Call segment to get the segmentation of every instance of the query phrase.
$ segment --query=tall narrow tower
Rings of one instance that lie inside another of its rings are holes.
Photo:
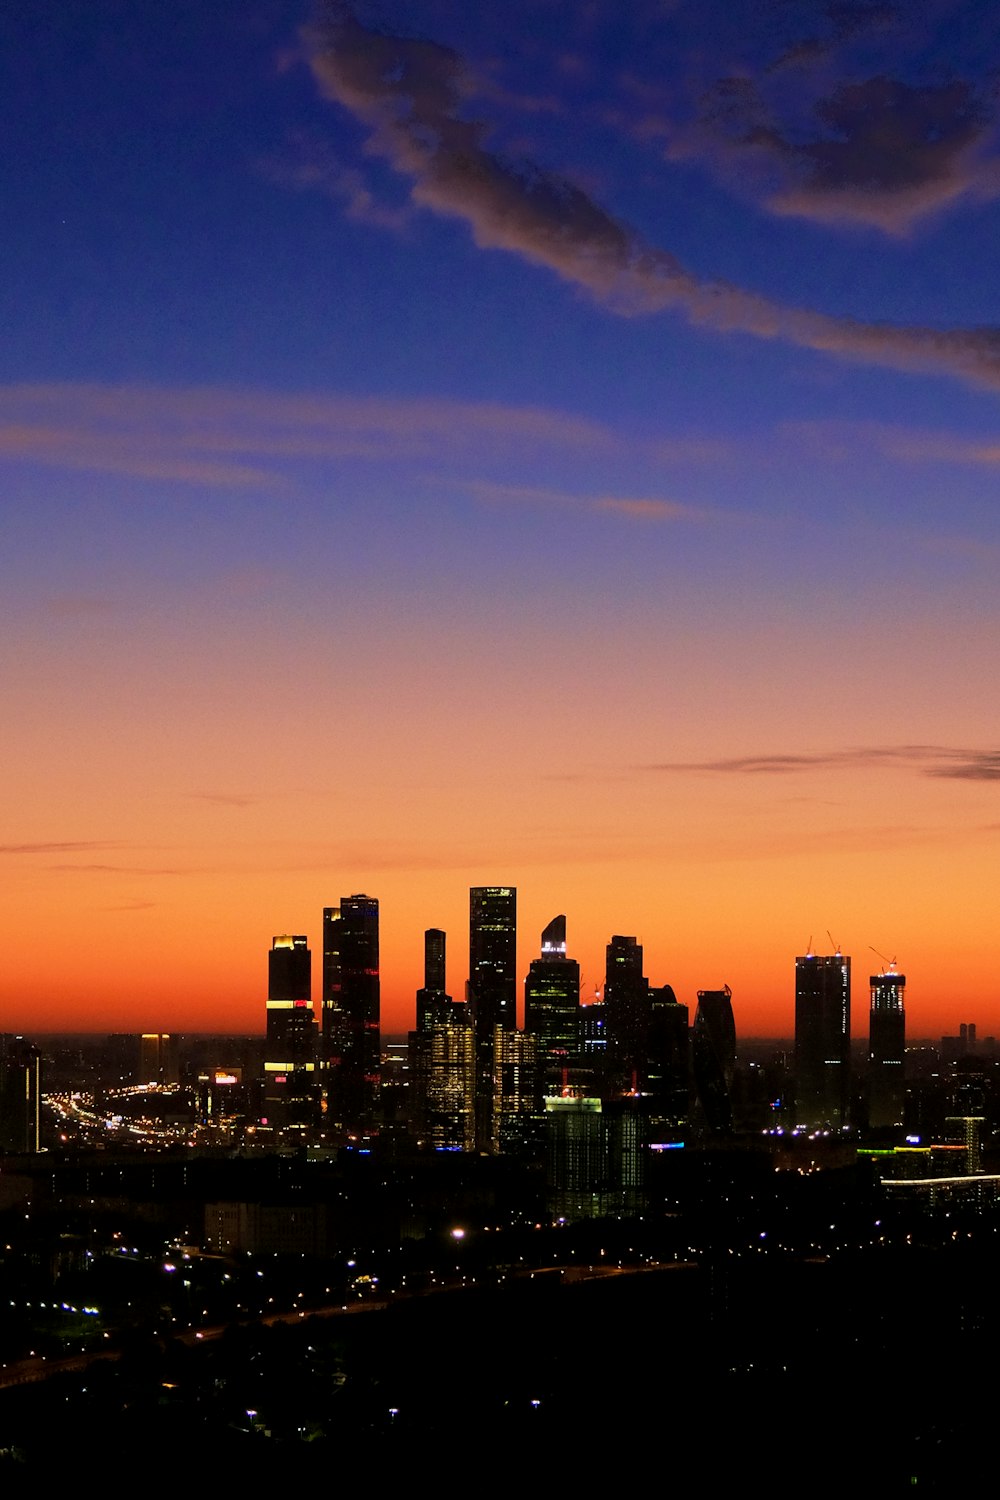
[[[512,1032],[516,1026],[516,888],[502,887],[470,888],[470,927],[469,1000],[475,1039],[476,1073],[476,1136],[478,1149],[491,1150],[493,1142],[494,1052],[496,1027]]]
[[[323,1059],[327,1085],[328,1115],[332,1123],[351,1131],[368,1129],[373,1125],[379,1099],[380,1059],[379,903],[376,899],[361,893],[342,897],[339,906],[323,909],[322,1027]]]
[[[274,937],[269,955],[266,1041],[265,1050],[262,1124],[279,1131],[308,1128],[316,1123],[317,1102],[316,1079],[316,1026],[312,1003],[311,956],[306,935],[283,935]]]
[[[850,1112],[850,958],[838,952],[832,955],[807,954],[796,958],[795,1027],[795,1076],[796,1124],[812,1129],[842,1130],[848,1127]]]
[[[561,914],[548,923],[541,936],[541,957],[532,961],[525,983],[525,1031],[536,1039],[537,1059],[546,1093],[558,1093],[563,1071],[580,1052],[580,964],[566,956],[566,918]]]
[[[906,977],[896,972],[894,960],[886,971],[870,976],[869,1057],[869,1124],[871,1129],[886,1129],[903,1126],[904,1120],[905,1084],[905,1022],[904,995]]]
[[[609,1070],[614,1092],[634,1092],[640,1088],[644,1062],[646,1024],[648,1005],[648,980],[643,973],[643,949],[634,936],[613,935],[606,949],[606,980],[604,993]]]

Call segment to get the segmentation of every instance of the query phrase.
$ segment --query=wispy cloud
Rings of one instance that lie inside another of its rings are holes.
[[[828,770],[848,770],[858,768],[911,769],[920,774],[944,779],[1000,781],[1000,751],[967,749],[933,745],[902,745],[898,746],[863,747],[811,753],[776,753],[697,762],[663,762],[644,765],[639,769],[652,772],[688,773],[697,772],[760,776],[781,776]]]
[[[915,429],[874,422],[856,422],[832,420],[815,420],[781,423],[780,430],[786,437],[821,450],[825,457],[854,462],[860,446],[905,463],[920,464],[938,464],[991,468],[1000,467],[1000,436],[973,437],[929,429]]]
[[[48,855],[60,853],[89,852],[127,847],[119,843],[104,841],[42,841],[38,842],[0,844],[0,854],[20,855],[27,854],[39,854]]]
[[[471,86],[469,71],[457,53],[433,42],[388,35],[362,25],[344,4],[330,4],[325,25],[316,31],[311,64],[321,90],[367,126],[369,148],[410,179],[413,201],[437,213],[465,221],[479,247],[506,250],[545,267],[617,311],[630,314],[676,309],[697,325],[773,339],[875,365],[948,374],[978,385],[1000,390],[1000,332],[993,328],[949,329],[866,323],[787,306],[729,284],[703,281],[666,250],[646,244],[579,187],[533,163],[515,166],[487,148],[488,127],[465,117]]]
[[[477,498],[490,503],[508,503],[612,513],[640,521],[694,521],[706,519],[706,511],[675,501],[659,498],[620,496],[586,496],[546,487],[513,485],[484,481],[472,481],[463,486]]]
[[[197,792],[188,794],[194,800],[204,801],[224,806],[243,808],[258,804],[262,799],[257,796],[246,794]]]
[[[407,204],[396,206],[379,200],[359,169],[344,164],[325,142],[312,135],[298,133],[292,136],[284,155],[268,157],[261,165],[262,171],[271,182],[298,190],[320,191],[339,203],[349,221],[399,233],[403,231],[413,218],[413,207]]]
[[[0,457],[50,466],[228,488],[272,488],[286,483],[280,466],[288,461],[348,458],[404,459],[451,456],[468,460],[486,455],[553,449],[612,450],[618,441],[607,427],[570,414],[487,402],[425,399],[358,398],[333,394],[290,394],[205,388],[167,389],[153,387],[52,384],[0,386]]]

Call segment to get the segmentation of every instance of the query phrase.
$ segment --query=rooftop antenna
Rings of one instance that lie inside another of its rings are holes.
[[[882,970],[883,974],[890,970],[894,969],[896,965],[896,959],[888,960],[885,955],[878,951],[871,945],[869,945],[871,951],[875,952],[882,961],[888,967]]]
[[[828,928],[827,935],[834,948],[836,956],[841,953],[841,946],[833,938]]]

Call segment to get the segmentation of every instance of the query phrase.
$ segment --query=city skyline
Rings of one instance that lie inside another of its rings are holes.
[[[998,104],[991,71],[1000,17],[954,0],[913,12],[883,4],[605,6],[558,1],[479,12],[431,0],[387,0],[362,8],[300,0],[229,0],[178,15],[141,0],[126,7],[14,7],[3,19],[4,350],[0,358],[0,458],[5,492],[2,841],[0,1027],[9,1031],[259,1031],[268,982],[261,956],[276,933],[307,934],[320,994],[321,910],[345,890],[379,898],[382,1030],[409,1029],[429,926],[449,933],[448,993],[463,996],[468,890],[499,883],[518,889],[517,1001],[545,923],[565,911],[585,987],[599,985],[610,937],[634,933],[652,985],[672,984],[681,1002],[731,986],[740,1036],[792,1034],[791,958],[826,929],[864,968],[872,950],[898,954],[907,972],[907,1035],[938,1036],[968,1019],[1000,1033],[993,918],[1000,834],[1000,737],[992,691],[1000,639],[995,238],[1000,227]]]

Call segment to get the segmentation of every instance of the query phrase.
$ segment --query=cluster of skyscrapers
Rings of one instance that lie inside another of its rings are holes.
[[[446,992],[446,932],[433,927],[424,934],[424,979],[416,995],[416,1023],[407,1048],[405,1124],[426,1149],[511,1154],[568,1130],[583,1138],[611,1127],[590,1117],[631,1111],[640,1120],[643,1141],[667,1146],[682,1139],[686,1131],[724,1136],[733,1128],[732,1086],[737,1042],[729,988],[700,991],[693,1025],[670,985],[652,986],[643,971],[643,949],[634,936],[614,935],[607,944],[604,992],[583,1005],[579,965],[567,952],[566,918],[559,914],[546,925],[524,983],[523,1029],[517,1028],[517,892],[511,886],[484,886],[470,890],[468,981],[461,1000]],[[305,935],[275,936],[270,953],[266,1043],[260,1128],[282,1134],[317,1131],[341,1139],[375,1133],[391,1116],[381,1092],[379,909],[377,899],[356,893],[323,910],[321,990],[318,1020],[313,1006],[310,950]],[[852,1127],[850,957],[810,952],[795,959],[794,1098],[783,1101],[783,1117],[803,1130],[838,1133]],[[905,979],[893,965],[871,977],[867,1121],[873,1129],[898,1129],[904,1117]]]
[[[689,1016],[669,985],[653,987],[643,972],[643,950],[633,936],[613,935],[608,945],[604,996],[583,1006],[579,964],[567,954],[566,918],[558,914],[546,927],[524,983],[524,1026],[517,1028],[517,892],[512,886],[490,886],[471,889],[467,993],[459,1000],[446,993],[446,933],[433,927],[425,933],[424,981],[416,996],[416,1025],[409,1038],[407,1124],[429,1149],[514,1153],[539,1135],[539,1122],[555,1100],[588,1101],[577,1113],[604,1113],[624,1102],[641,1109],[648,1129],[669,1139],[685,1128],[690,1110]],[[312,1002],[310,949],[305,935],[275,936],[270,953],[267,1010],[267,1045],[260,1126],[283,1133],[319,1128],[331,1135],[364,1135],[387,1118],[380,1100],[380,1038],[378,902],[357,893],[324,910],[321,997],[318,1025]],[[735,1057],[735,1035],[729,990],[701,992],[694,1031],[694,1078],[704,1124],[722,1131],[730,1125],[729,1089]]]
[[[796,958],[794,1075],[796,1125],[815,1130],[845,1131],[851,1124],[852,1099],[851,1060],[851,958],[838,951],[831,955],[806,954]],[[870,978],[868,1073],[868,1126],[875,1131],[902,1127],[905,1096],[905,976],[897,972],[895,962]]]

